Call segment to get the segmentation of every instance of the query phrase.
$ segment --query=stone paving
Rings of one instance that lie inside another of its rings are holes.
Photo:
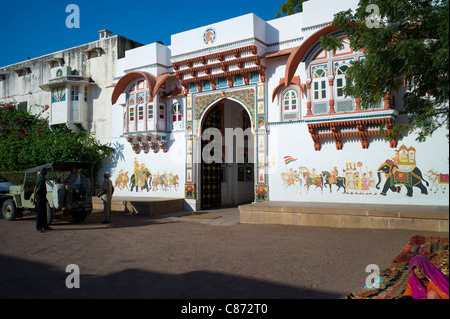
[[[420,231],[364,229],[344,229],[282,225],[239,224],[237,207],[199,212],[222,217],[213,219],[179,217],[190,213],[185,211],[154,217],[113,212],[111,224],[101,224],[104,215],[96,210],[83,223],[77,224],[65,218],[57,218],[52,226],[54,230],[43,233],[36,232],[34,214],[15,221],[0,220],[0,298],[36,298],[181,299],[294,299],[340,299],[364,286],[368,275],[365,271],[368,264],[376,264],[383,270],[414,235],[449,235],[442,233]],[[80,272],[80,289],[68,289],[65,282],[69,275],[66,270],[68,265],[78,265]]]

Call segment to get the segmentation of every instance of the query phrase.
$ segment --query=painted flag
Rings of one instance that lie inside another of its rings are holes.
[[[289,164],[289,163],[294,161],[297,160],[290,156],[285,156],[284,159],[286,165]]]

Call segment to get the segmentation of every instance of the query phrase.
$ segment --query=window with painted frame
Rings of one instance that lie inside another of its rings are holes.
[[[159,118],[160,120],[164,120],[165,118],[165,105],[163,104],[159,104]]]
[[[152,102],[151,104],[150,102],[147,106],[147,119],[149,119],[149,120],[154,118],[154,110]]]
[[[300,109],[299,96],[298,92],[294,89],[293,88],[289,88],[283,92],[282,95],[282,115],[283,121],[292,121],[297,120],[300,118],[299,113]]]
[[[71,101],[78,101],[79,99],[79,86],[71,86]]]
[[[144,120],[144,105],[138,105],[138,119],[139,121]]]
[[[319,67],[313,71],[313,87],[312,85],[313,92],[313,100],[317,101],[326,100],[327,98],[327,74],[326,70],[322,67]]]
[[[350,66],[346,64],[342,64],[336,69],[335,80],[335,98],[338,99],[344,99],[345,95],[343,91],[346,85],[346,81],[345,76],[347,71],[349,67]]]
[[[135,118],[135,107],[133,106],[132,105],[129,109],[129,120],[130,122],[134,122]]]
[[[181,122],[182,120],[182,114],[181,105],[179,103],[175,103],[172,108],[173,120],[174,124],[176,122]]]

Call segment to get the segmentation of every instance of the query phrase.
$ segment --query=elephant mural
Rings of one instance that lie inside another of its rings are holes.
[[[378,177],[378,181],[376,185],[376,189],[380,189],[379,185],[381,182],[381,173],[385,173],[386,179],[381,195],[385,196],[389,188],[391,191],[399,193],[402,187],[396,185],[404,185],[407,189],[407,196],[411,197],[413,194],[413,186],[420,188],[422,194],[428,194],[427,188],[422,184],[422,179],[429,187],[429,183],[424,179],[423,179],[421,171],[416,167],[410,171],[400,171],[393,161],[388,159],[382,164],[380,166],[377,171]]]

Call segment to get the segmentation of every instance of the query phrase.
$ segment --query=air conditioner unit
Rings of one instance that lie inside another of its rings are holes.
[[[62,67],[53,68],[51,71],[51,76],[53,78],[65,77],[73,74],[72,73],[71,67],[67,66],[60,66]]]

